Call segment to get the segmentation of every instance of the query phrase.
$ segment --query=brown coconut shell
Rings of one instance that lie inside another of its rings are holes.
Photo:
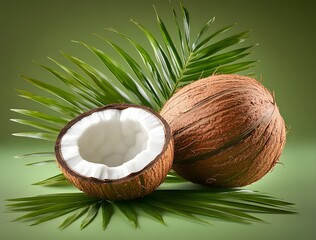
[[[208,185],[220,187],[236,187],[248,185],[258,180],[271,170],[278,160],[284,147],[286,136],[285,124],[273,96],[263,85],[253,78],[237,75],[215,75],[210,77],[196,81],[182,88],[169,99],[160,112],[169,124],[173,133],[175,148],[173,168],[179,175],[193,182]]]
[[[166,121],[157,113],[149,108],[141,106],[137,106],[129,104],[112,104],[106,106],[94,109],[80,115],[68,123],[61,131],[57,139],[55,146],[55,151],[57,162],[65,177],[79,189],[87,194],[91,196],[114,201],[119,200],[127,200],[140,198],[153,192],[164,180],[172,166],[173,156],[173,141],[170,128]],[[106,179],[102,180],[90,177],[83,176],[70,169],[63,158],[61,151],[61,140],[63,136],[71,126],[81,119],[95,112],[110,109],[115,109],[122,110],[129,107],[140,108],[149,112],[159,119],[162,124],[163,124],[165,132],[165,143],[162,151],[153,161],[140,171],[129,175],[121,179],[113,180]]]

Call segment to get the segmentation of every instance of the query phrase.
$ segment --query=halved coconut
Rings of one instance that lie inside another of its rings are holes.
[[[154,191],[162,182],[166,176],[172,165],[173,155],[173,143],[169,126],[163,118],[157,113],[146,107],[124,104],[114,104],[92,110],[81,115],[69,122],[61,131],[56,141],[55,150],[57,161],[66,178],[70,180],[75,186],[89,195],[112,200],[124,200],[142,197]]]

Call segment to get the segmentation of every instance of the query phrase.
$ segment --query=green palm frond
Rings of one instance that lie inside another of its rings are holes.
[[[35,183],[32,185],[49,186],[66,186],[71,185],[70,182],[66,179],[62,173],[56,175],[43,180]]]
[[[26,166],[31,166],[44,165],[50,163],[54,163],[56,162],[55,157],[55,153],[53,152],[36,152],[32,153],[29,153],[15,156],[15,158],[19,159],[22,158],[37,158],[41,159],[35,162],[31,162],[26,164]]]
[[[255,45],[243,46],[238,45],[248,38],[248,31],[240,33],[216,40],[221,34],[230,30],[235,25],[231,25],[209,33],[215,18],[211,18],[201,29],[195,37],[191,36],[190,18],[188,10],[180,4],[180,16],[172,5],[172,14],[178,37],[173,36],[155,9],[157,22],[163,40],[158,40],[158,36],[156,36],[143,25],[133,20],[131,21],[143,34],[150,44],[151,49],[145,49],[141,43],[137,42],[125,34],[113,29],[107,29],[120,36],[130,44],[130,51],[137,51],[139,59],[132,57],[132,54],[116,44],[98,35],[107,45],[112,47],[119,55],[121,59],[115,59],[101,49],[79,41],[75,41],[89,50],[101,61],[111,74],[110,76],[81,59],[62,52],[63,57],[82,71],[81,73],[50,58],[55,67],[51,67],[39,64],[38,65],[56,78],[65,87],[57,87],[57,84],[49,84],[44,81],[25,76],[20,76],[26,81],[42,90],[43,96],[24,90],[17,90],[20,96],[43,105],[57,114],[25,109],[11,109],[16,113],[32,119],[11,119],[13,121],[42,131],[40,133],[35,131],[13,134],[19,136],[51,141],[55,140],[58,132],[68,121],[89,109],[112,103],[130,103],[148,106],[157,111],[161,109],[164,104],[174,93],[177,89],[198,79],[215,73],[231,73],[248,69],[254,65],[256,61],[241,61],[250,53],[249,50]],[[118,60],[123,60],[127,66],[120,64]],[[47,97],[47,92],[52,97]]]
[[[264,222],[263,220],[255,215],[260,213],[271,214],[291,214],[295,213],[291,203],[283,201],[261,193],[248,190],[233,189],[219,190],[212,190],[204,188],[189,190],[160,190],[156,191],[152,194],[141,199],[121,202],[112,202],[90,197],[82,193],[65,193],[44,195],[32,197],[11,199],[7,207],[11,212],[25,212],[27,213],[17,218],[16,221],[24,220],[31,221],[31,225],[36,225],[43,222],[58,218],[65,215],[68,215],[59,226],[62,230],[81,218],[81,229],[88,226],[98,215],[101,210],[102,228],[105,230],[113,215],[123,215],[134,228],[139,227],[139,216],[145,215],[150,217],[160,223],[165,224],[164,218],[169,215],[175,215],[179,217],[195,221],[209,224],[211,220],[224,220],[229,222],[242,223]]]

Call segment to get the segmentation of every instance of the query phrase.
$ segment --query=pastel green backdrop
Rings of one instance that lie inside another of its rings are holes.
[[[171,15],[169,1],[129,1],[125,0],[107,1],[96,0],[92,1],[41,1],[37,0],[23,1],[13,1],[1,0],[0,5],[0,29],[1,107],[0,163],[1,211],[0,227],[2,239],[99,239],[191,239],[195,238],[204,239],[314,239],[316,232],[314,225],[316,221],[316,211],[314,205],[316,198],[315,188],[316,178],[315,170],[316,118],[316,82],[315,78],[316,34],[315,30],[316,22],[314,15],[316,8],[313,1],[258,1],[238,0],[210,1],[204,0],[182,1],[191,13],[192,29],[199,29],[211,16],[217,16],[213,30],[235,22],[239,23],[232,32],[252,29],[251,37],[247,42],[251,44],[260,43],[248,58],[262,60],[253,70],[262,81],[264,85],[275,92],[277,102],[281,112],[290,128],[287,145],[281,159],[282,164],[277,165],[273,172],[260,181],[248,187],[296,203],[299,214],[292,216],[260,216],[270,224],[241,225],[215,221],[213,226],[206,226],[167,216],[167,228],[145,217],[140,220],[140,229],[134,230],[121,218],[116,216],[106,232],[102,232],[100,225],[95,223],[82,232],[77,224],[63,231],[57,230],[58,220],[34,227],[29,227],[27,223],[11,223],[13,215],[5,212],[4,199],[8,198],[28,196],[46,193],[65,191],[56,189],[31,186],[32,183],[57,173],[58,169],[51,166],[25,167],[25,160],[13,159],[13,155],[50,148],[50,145],[36,141],[12,137],[11,133],[26,129],[8,120],[17,116],[10,112],[9,108],[33,108],[37,106],[16,96],[14,89],[34,89],[20,79],[17,74],[24,74],[40,79],[54,80],[50,76],[34,64],[32,60],[40,63],[49,64],[48,56],[62,61],[60,50],[83,58],[94,65],[101,66],[97,59],[83,48],[70,40],[81,40],[99,46],[103,46],[102,42],[90,33],[97,33],[107,38],[116,39],[104,27],[113,27],[134,37],[147,44],[144,38],[139,37],[139,31],[130,21],[130,17],[142,23],[158,34],[153,8],[153,3],[167,24],[171,19]]]

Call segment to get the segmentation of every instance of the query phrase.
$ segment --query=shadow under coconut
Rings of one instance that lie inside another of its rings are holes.
[[[96,198],[90,197],[83,193],[65,193],[41,195],[32,197],[9,199],[10,203],[6,206],[10,212],[25,212],[27,213],[15,219],[15,221],[29,221],[34,225],[57,218],[61,216],[67,215],[58,228],[64,229],[81,218],[81,229],[85,228],[96,218],[98,214],[102,214],[102,228],[106,229],[113,215],[123,215],[131,224],[135,228],[139,227],[138,221],[139,217],[145,215],[163,224],[165,216],[172,215],[192,221],[208,224],[213,220],[218,220],[246,224],[265,221],[257,216],[257,214],[295,214],[294,204],[259,192],[242,189],[214,189],[191,184],[184,187],[184,185],[178,189],[160,189],[143,198],[127,201],[119,201],[113,202]]]

